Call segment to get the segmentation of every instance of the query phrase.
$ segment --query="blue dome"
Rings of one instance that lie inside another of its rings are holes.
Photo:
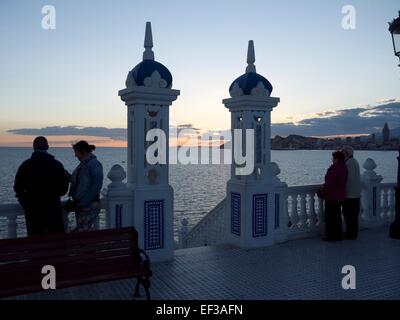
[[[250,95],[252,90],[252,89],[256,88],[259,82],[261,82],[269,92],[271,95],[273,88],[270,82],[265,78],[259,74],[255,72],[248,72],[239,77],[235,80],[234,80],[229,89],[230,92],[236,82],[238,85],[242,90],[244,95]]]
[[[143,86],[144,79],[151,76],[154,71],[158,71],[161,76],[167,83],[167,88],[172,88],[172,76],[169,70],[162,64],[156,61],[152,60],[144,60],[137,65],[136,65],[128,75],[128,78],[132,77],[135,82],[137,86]]]

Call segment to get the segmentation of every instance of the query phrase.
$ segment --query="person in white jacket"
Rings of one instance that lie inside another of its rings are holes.
[[[345,146],[342,150],[345,156],[346,165],[348,170],[348,176],[346,186],[346,198],[342,205],[343,214],[346,226],[345,239],[352,240],[357,239],[359,226],[358,222],[360,209],[361,187],[360,170],[359,163],[354,157],[354,152],[353,148],[349,146]]]

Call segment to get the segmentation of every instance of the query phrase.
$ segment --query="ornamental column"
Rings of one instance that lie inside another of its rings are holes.
[[[268,80],[256,72],[254,46],[253,41],[249,41],[246,73],[235,80],[229,88],[231,97],[222,101],[231,114],[232,144],[232,156],[231,177],[227,184],[227,219],[226,224],[229,228],[229,242],[243,248],[260,247],[286,240],[287,224],[287,217],[283,215],[283,201],[287,185],[281,182],[277,176],[280,172],[278,164],[271,162],[271,113],[281,100],[270,96],[273,88]],[[239,164],[235,155],[246,154],[249,158],[247,166],[253,165],[250,172],[243,164]]]
[[[177,98],[180,92],[172,89],[172,75],[165,66],[154,60],[153,43],[150,22],[147,21],[144,46],[143,60],[128,73],[125,89],[119,91],[119,95],[126,105],[128,114],[128,159],[127,166],[128,182],[132,189],[133,224],[139,233],[139,246],[147,252],[153,261],[162,261],[172,259],[174,247],[173,228],[173,190],[169,183],[168,169],[169,161],[169,144],[168,140],[169,132],[169,107]],[[155,135],[153,129],[160,129],[164,136]],[[156,163],[148,158],[149,153],[154,158],[159,159]],[[154,149],[154,143],[158,144],[159,148]]]

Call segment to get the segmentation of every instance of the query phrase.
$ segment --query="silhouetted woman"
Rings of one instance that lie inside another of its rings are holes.
[[[85,141],[80,141],[73,145],[74,152],[80,163],[74,171],[71,177],[71,185],[69,195],[73,201],[73,211],[75,211],[77,227],[75,231],[82,231],[93,230],[100,211],[100,192],[102,187],[103,177],[103,168],[101,163],[97,160],[96,156],[91,152],[95,150],[95,145],[90,145]]]
[[[325,178],[325,182],[322,188],[317,195],[325,200],[325,212],[326,234],[325,238],[322,240],[331,242],[336,241],[342,241],[342,229],[341,206],[346,197],[347,167],[346,168],[344,153],[337,151],[332,153],[332,164],[327,171]]]

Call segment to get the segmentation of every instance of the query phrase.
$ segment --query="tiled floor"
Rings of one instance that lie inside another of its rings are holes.
[[[325,243],[316,238],[293,241],[267,248],[247,250],[227,247],[212,248],[208,247],[176,251],[174,262],[152,264],[153,274],[151,291],[152,299],[260,299],[264,300],[275,299],[400,299],[400,241],[387,238],[388,227],[362,231],[358,241],[345,241],[338,243]],[[17,297],[17,299],[131,299],[134,283],[133,279],[60,290]],[[344,290],[341,286],[342,276],[341,271],[344,265],[353,265],[356,269],[356,290]]]

